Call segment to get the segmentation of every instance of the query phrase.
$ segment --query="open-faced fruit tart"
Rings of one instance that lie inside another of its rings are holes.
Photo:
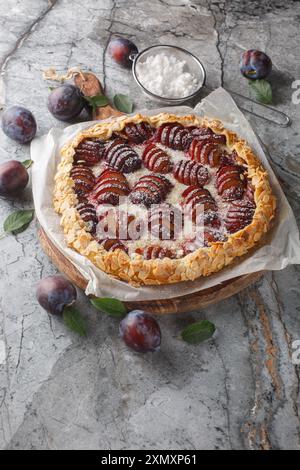
[[[61,222],[68,246],[80,253],[106,273],[135,285],[151,285],[166,284],[191,280],[217,272],[245,253],[257,243],[268,230],[275,213],[276,201],[271,189],[267,173],[246,142],[224,127],[220,121],[201,118],[194,115],[181,116],[162,113],[155,116],[125,116],[98,123],[92,127],[81,132],[62,149],[62,158],[55,177],[54,208],[61,216]]]

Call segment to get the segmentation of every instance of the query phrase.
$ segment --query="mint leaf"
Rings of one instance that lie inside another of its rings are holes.
[[[93,109],[94,113],[96,110],[96,108],[105,106],[110,103],[109,102],[108,98],[104,95],[97,95],[90,97],[84,96],[84,98],[90,105]]]
[[[11,233],[15,235],[16,234],[23,232],[29,225],[33,219],[34,217],[34,210],[18,210],[9,215],[5,221],[3,225],[3,229],[5,233]]]
[[[251,94],[256,101],[266,104],[268,104],[272,103],[273,96],[272,95],[272,90],[271,86],[269,82],[263,79],[259,79],[257,80],[253,80],[249,81],[250,91],[251,89]]]
[[[29,169],[33,163],[33,160],[29,159],[21,162],[25,167],[27,169]]]
[[[26,224],[21,227],[17,229],[12,232],[13,235],[16,235],[23,232],[29,227],[30,223],[30,222],[27,224]]]
[[[116,94],[113,99],[114,106],[121,112],[128,113],[128,114],[132,112],[133,110],[133,103],[131,99],[127,96],[123,94]]]
[[[122,318],[127,314],[127,310],[125,306],[122,302],[117,299],[111,298],[92,298],[91,301],[92,305],[97,309],[101,311],[106,314],[116,318]]]
[[[81,336],[87,336],[87,328],[85,319],[81,316],[80,312],[75,308],[71,306],[67,307],[65,307],[63,313],[63,320],[65,324],[68,328],[74,332],[78,333]]]
[[[207,320],[203,320],[198,322],[197,322],[188,326],[181,332],[181,336],[183,340],[191,344],[197,344],[206,340],[213,336],[216,329],[214,324]]]

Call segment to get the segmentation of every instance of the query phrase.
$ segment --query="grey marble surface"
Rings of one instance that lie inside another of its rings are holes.
[[[89,338],[82,340],[67,331],[61,322],[47,316],[35,301],[35,285],[41,277],[55,273],[55,269],[41,250],[37,237],[37,226],[33,223],[27,231],[14,237],[9,236],[0,241],[0,447],[11,449],[231,449],[300,449],[299,416],[299,368],[291,363],[292,342],[300,338],[299,266],[292,266],[280,272],[267,273],[256,285],[220,304],[192,314],[164,317],[161,321],[163,340],[161,351],[153,355],[140,356],[128,351],[118,337],[116,322],[91,309],[84,295],[80,295],[79,306],[89,324]],[[74,65],[93,70],[105,84],[108,96],[121,91],[133,97],[137,107],[156,107],[139,93],[129,72],[119,69],[105,53],[110,36],[117,33],[134,40],[140,48],[157,43],[175,44],[189,49],[202,59],[207,69],[207,85],[212,88],[222,85],[247,94],[247,86],[236,68],[243,49],[258,48],[266,51],[273,59],[275,71],[272,77],[276,106],[292,115],[293,125],[284,131],[252,117],[251,122],[270,151],[274,167],[298,219],[300,195],[300,140],[299,129],[300,105],[293,105],[291,83],[300,77],[300,1],[266,1],[114,0],[9,0],[0,3],[0,55],[1,89],[7,105],[19,103],[29,107],[37,118],[39,136],[54,126],[63,126],[47,112],[45,103],[49,90],[41,75],[41,70],[53,65],[61,72]],[[184,325],[201,318],[212,318],[218,329],[216,337],[207,343],[192,347],[179,342],[177,335]],[[0,159],[14,158],[23,160],[29,157],[29,148],[15,144],[0,132]],[[0,222],[15,208],[32,207],[30,187],[21,201],[0,200]]]

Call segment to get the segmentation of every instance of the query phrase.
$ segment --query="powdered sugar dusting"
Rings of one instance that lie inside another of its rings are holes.
[[[220,225],[213,226],[213,224],[209,225],[207,229],[216,240],[225,240],[228,233],[226,225],[228,211],[231,206],[231,202],[224,201],[218,193],[216,182],[216,177],[218,169],[207,165],[203,165],[206,169],[209,175],[209,180],[203,187],[208,190],[215,202],[217,207],[217,213],[220,220]],[[154,243],[159,246],[172,251],[178,258],[184,256],[183,243],[185,239],[181,238],[168,240],[162,240],[157,237],[153,243],[153,239],[149,238],[149,233],[146,231],[141,233],[140,239],[123,240],[129,250],[129,254],[132,258],[136,256],[135,250],[143,248]],[[123,210],[128,214],[134,216],[135,222],[142,221],[147,225],[149,220],[149,209],[143,203],[142,198],[139,204],[133,204],[128,196],[120,197],[120,204],[116,209]],[[172,187],[166,196],[164,202],[168,205],[179,207],[182,200],[182,193],[186,190],[188,186],[179,182],[170,170],[170,172],[161,176],[170,182]],[[159,143],[155,143],[155,146],[167,154],[171,162],[173,167],[179,162],[183,160],[187,160],[191,161],[186,152],[181,150],[176,150]],[[153,173],[142,164],[141,168],[124,175],[131,191],[137,182],[144,176]],[[131,151],[142,160],[143,153],[148,141],[141,144],[130,144]],[[98,178],[102,171],[110,165],[103,159],[100,163],[98,163],[91,168],[95,177]],[[123,148],[122,155],[130,157],[130,151]],[[239,207],[234,214],[235,218],[239,216],[239,211],[243,212],[244,208]],[[206,221],[209,217],[209,211],[206,211]],[[212,221],[216,214],[215,212],[211,214]],[[198,240],[194,249],[199,248]],[[203,241],[200,234],[200,241],[203,247]],[[222,144],[222,150],[227,149]],[[156,176],[160,173],[154,173]]]

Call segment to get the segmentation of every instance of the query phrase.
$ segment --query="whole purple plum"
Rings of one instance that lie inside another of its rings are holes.
[[[149,352],[153,352],[159,349],[161,342],[161,330],[156,320],[148,314],[140,310],[134,310],[127,314],[120,323],[119,331],[122,338],[127,346],[137,352],[144,353]]]
[[[272,61],[265,53],[258,50],[248,50],[243,53],[241,57],[240,68],[241,73],[248,79],[263,79],[267,77],[270,73],[272,69]]]
[[[4,111],[2,117],[2,123],[1,123],[3,131],[7,136],[16,141],[22,144],[28,143],[34,138],[36,133],[37,127],[36,121],[32,113],[27,109],[23,107],[19,106],[11,106]]]
[[[15,160],[12,160],[5,162],[0,165],[0,196],[12,196],[16,195],[24,189],[28,183],[29,177],[27,170],[23,164]]]
[[[73,119],[78,116],[81,112],[84,106],[84,100],[78,88],[74,86],[69,84],[65,84],[58,87],[53,90],[50,94],[48,98],[48,108],[51,114],[57,119],[63,121],[69,121]]]
[[[109,41],[108,51],[111,56],[115,61],[115,62],[124,67],[131,68],[132,62],[129,57],[133,54],[137,54],[138,50],[135,44],[129,40],[125,38],[119,37],[114,37]]]
[[[48,313],[55,315],[61,315],[65,307],[71,304],[75,301],[77,297],[77,293],[76,289],[71,282],[66,279],[60,275],[55,275],[42,279],[39,283],[36,292],[36,296],[39,303]]]

